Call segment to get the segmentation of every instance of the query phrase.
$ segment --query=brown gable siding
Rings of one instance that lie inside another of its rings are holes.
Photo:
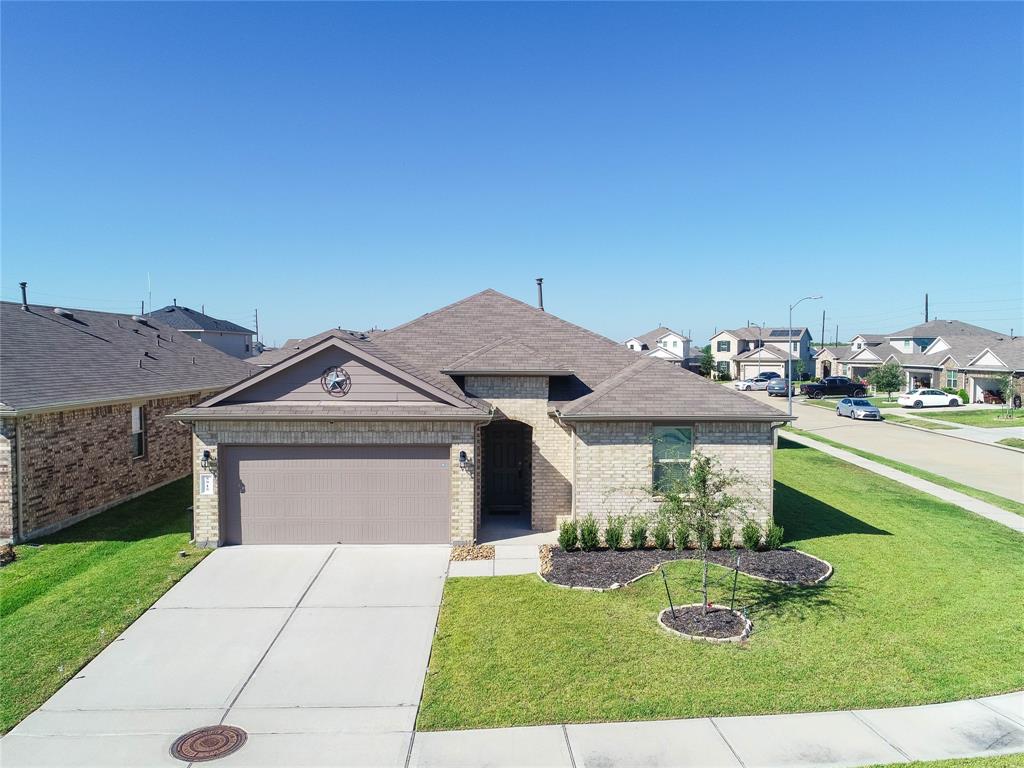
[[[348,403],[355,402],[433,402],[432,398],[423,392],[395,379],[373,365],[355,358],[351,353],[331,348],[282,370],[276,375],[249,387],[226,399],[224,403],[247,403],[281,401],[307,401]],[[351,391],[344,397],[334,397],[325,392],[320,380],[326,370],[336,366],[343,366],[351,378]]]

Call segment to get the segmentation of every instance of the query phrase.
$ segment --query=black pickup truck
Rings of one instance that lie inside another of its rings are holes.
[[[865,393],[865,386],[847,377],[827,377],[821,381],[801,384],[799,392],[812,399],[820,399],[827,396],[862,397]]]

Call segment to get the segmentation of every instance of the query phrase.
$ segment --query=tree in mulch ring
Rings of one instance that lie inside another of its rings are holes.
[[[5,566],[15,561],[16,557],[16,553],[14,547],[8,543],[4,545],[0,546],[0,567]]]
[[[739,642],[748,638],[752,630],[752,624],[741,612],[716,604],[692,604],[664,609],[659,615],[658,621],[662,627],[669,631],[690,639],[712,642]]]
[[[740,472],[723,468],[717,458],[694,450],[687,465],[677,461],[673,466],[674,471],[663,473],[659,483],[650,490],[663,499],[660,511],[677,528],[685,526],[695,534],[699,558],[702,562],[701,603],[697,608],[707,614],[709,581],[708,577],[710,554],[715,545],[716,534],[724,524],[729,538],[733,537],[730,520],[734,511],[750,502],[733,491],[744,482]]]

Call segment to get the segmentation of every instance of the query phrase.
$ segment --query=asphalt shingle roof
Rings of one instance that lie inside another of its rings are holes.
[[[486,345],[443,367],[444,372],[455,374],[477,372],[502,373],[529,372],[546,372],[552,374],[568,375],[572,373],[571,367],[513,338],[504,338]]]
[[[178,305],[171,305],[149,312],[147,316],[170,327],[185,331],[197,331],[195,330],[253,335],[254,331],[232,322],[215,318],[190,308]]]
[[[53,307],[33,305],[25,312],[18,303],[0,301],[0,408],[17,411],[135,398],[149,398],[175,392],[223,389],[244,379],[259,369],[197,340],[151,317],[143,325],[129,315],[74,309],[70,318],[56,314]]]
[[[799,340],[805,333],[809,335],[809,330],[805,327],[793,327],[791,337],[789,327],[782,328],[768,327],[761,328],[755,325],[736,329],[726,329],[717,333],[728,333],[738,339],[751,341],[758,340],[766,341],[770,339],[774,341],[784,341],[788,339]]]
[[[661,326],[640,336],[632,337],[641,343],[642,347],[652,350],[656,348],[658,339],[659,339],[667,334],[672,333],[678,336],[682,339],[688,341],[689,339],[686,335],[664,326]]]

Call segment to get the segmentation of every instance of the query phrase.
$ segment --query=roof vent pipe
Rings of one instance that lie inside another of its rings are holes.
[[[53,312],[59,316],[69,319],[74,319],[74,316],[72,312],[68,310],[58,307],[53,308]]]
[[[536,281],[538,292],[538,306],[541,311],[544,311],[543,294],[543,277],[537,277]]]
[[[20,287],[22,296],[22,302],[21,309],[24,311],[28,311],[29,307],[27,303],[27,282],[19,282]]]

